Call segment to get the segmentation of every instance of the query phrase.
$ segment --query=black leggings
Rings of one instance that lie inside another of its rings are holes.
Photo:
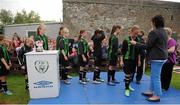
[[[115,74],[116,70],[108,70],[107,77],[108,75],[108,80],[106,81],[110,82],[113,81],[111,82],[115,81]]]
[[[132,77],[131,79],[133,72],[134,74],[134,71],[136,67],[136,61],[134,60],[124,60],[124,65],[123,70],[125,74],[125,80],[124,78],[125,85],[125,89],[129,89],[129,87]]]
[[[86,71],[79,71],[79,80],[87,79],[86,78]]]
[[[60,66],[60,75],[62,80],[67,80],[68,70],[69,69],[65,68],[69,66],[69,61],[67,61],[65,60],[63,55],[61,53],[60,56],[59,60]]]
[[[93,79],[94,81],[98,79],[100,79],[100,69],[95,69],[94,72]]]
[[[161,75],[161,81],[162,89],[168,90],[169,88],[172,76],[172,73],[174,64],[173,63],[169,63],[167,62],[163,65]]]
[[[68,78],[67,79],[68,73],[68,69],[64,68],[63,68],[61,72],[62,80],[67,80]]]
[[[78,57],[79,69],[81,69],[82,66],[83,70],[80,70],[79,71],[79,80],[87,79],[86,78],[86,76],[87,72],[86,74],[87,70],[86,66],[88,66],[89,59],[88,58],[87,54],[85,54],[86,60],[88,61],[84,62],[82,56],[80,55],[78,55]]]
[[[137,72],[136,77],[136,81],[141,81],[143,74],[143,69],[144,63],[144,59],[141,58],[141,66],[137,66]],[[133,78],[132,77],[132,79],[133,79]]]
[[[94,81],[98,79],[100,79],[100,73],[101,71],[99,67],[103,66],[102,65],[102,57],[100,56],[98,57],[96,57],[94,58],[95,62],[95,67],[93,79]]]

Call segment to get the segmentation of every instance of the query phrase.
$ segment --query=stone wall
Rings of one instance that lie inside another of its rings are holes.
[[[63,0],[63,23],[70,28],[70,30],[71,36],[76,35],[77,35],[80,29],[86,29],[89,33],[90,37],[93,34],[94,30],[98,28],[98,27],[102,28],[109,36],[109,34],[113,25],[121,25],[125,28],[124,29],[121,35],[119,37],[121,41],[126,34],[127,36],[127,31],[128,27],[129,27],[136,24],[140,26],[145,32],[147,34],[151,28],[150,19],[155,15],[160,14],[164,16],[166,21],[166,26],[173,28],[176,32],[180,34],[180,4],[176,3],[165,2],[161,2],[156,0]]]

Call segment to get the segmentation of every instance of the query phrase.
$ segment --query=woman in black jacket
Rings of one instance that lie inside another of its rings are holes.
[[[146,99],[149,101],[155,102],[159,102],[160,101],[160,97],[162,93],[160,77],[161,73],[161,70],[164,63],[165,63],[168,56],[167,49],[167,38],[168,40],[166,33],[164,29],[164,18],[160,15],[158,15],[152,18],[152,24],[154,29],[149,33],[147,42],[146,44],[142,44],[138,43],[137,42],[132,40],[131,43],[145,49],[147,49],[148,59],[151,65],[151,75],[150,90],[148,92],[142,93],[142,95],[147,96],[149,96],[150,97]]]
[[[93,42],[94,48],[93,46],[94,51],[93,56],[94,54],[95,67],[93,79],[93,83],[97,84],[105,81],[100,78],[100,73],[101,71],[99,67],[102,65],[102,42],[105,38],[105,35],[103,30],[98,29],[98,30],[95,31],[94,34],[91,39]]]

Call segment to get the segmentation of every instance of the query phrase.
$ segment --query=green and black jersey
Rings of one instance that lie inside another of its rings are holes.
[[[10,57],[6,47],[2,45],[0,45],[0,70],[3,69],[5,69],[5,65],[2,63],[1,59],[4,58],[8,65],[10,62]]]
[[[81,38],[78,43],[78,55],[87,54],[89,52],[89,48],[88,43],[84,38]]]
[[[62,37],[61,38],[59,42],[59,46],[60,54],[62,54],[62,50],[64,50],[66,57],[68,55],[69,51],[69,39]]]
[[[37,41],[43,41],[43,46],[44,50],[48,50],[48,39],[46,35],[35,35],[35,36],[34,40]]]
[[[116,57],[118,56],[118,50],[119,46],[118,42],[119,44],[118,39],[116,35],[111,35],[109,39],[109,45],[108,52],[108,56],[109,60],[111,60]]]
[[[126,60],[136,60],[140,52],[140,49],[134,45],[133,45],[129,42],[133,39],[129,36],[128,37],[127,36],[123,42],[121,51],[123,56],[123,59]],[[137,36],[135,40],[135,41],[140,42],[140,40]]]
[[[60,41],[62,37],[61,35],[58,35],[56,39],[56,50],[59,50],[60,48],[59,43],[60,45]]]

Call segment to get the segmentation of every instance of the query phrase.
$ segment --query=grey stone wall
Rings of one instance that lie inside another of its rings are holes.
[[[76,35],[77,35],[80,29],[86,29],[89,33],[90,37],[93,34],[94,30],[98,28],[99,27],[104,29],[108,36],[113,25],[121,25],[125,28],[124,29],[121,35],[119,37],[121,41],[126,34],[127,36],[127,31],[128,27],[129,27],[136,24],[140,26],[145,32],[147,34],[151,28],[151,24],[150,22],[151,18],[155,15],[160,14],[164,16],[166,21],[166,26],[170,27],[178,33],[180,33],[180,4],[177,3],[163,2],[155,0],[63,0],[63,23],[70,28],[70,30],[71,36]]]

